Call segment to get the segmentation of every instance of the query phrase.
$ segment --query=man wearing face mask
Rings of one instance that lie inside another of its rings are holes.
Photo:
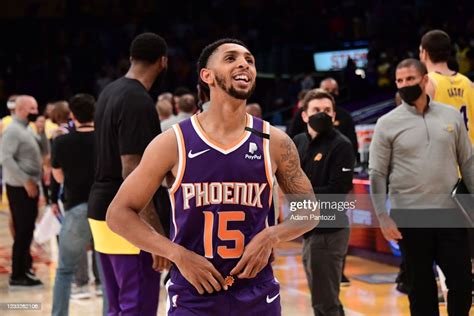
[[[9,282],[9,289],[26,289],[44,286],[42,282],[36,278],[31,270],[30,246],[32,241],[36,218],[38,214],[38,183],[41,179],[42,161],[40,145],[33,132],[28,127],[29,122],[33,122],[38,114],[38,106],[36,101],[32,96],[23,95],[16,98],[15,114],[11,123],[4,132],[1,149],[4,181],[6,184],[7,194],[12,215],[14,229],[15,233],[12,254],[12,272]]]
[[[303,101],[302,119],[307,125],[307,131],[294,137],[294,141],[297,147],[302,167],[311,182],[314,192],[319,199],[324,201],[337,202],[345,201],[346,194],[352,189],[353,169],[355,159],[351,142],[332,125],[335,119],[335,101],[331,94],[322,89],[315,89],[308,92]],[[334,216],[334,220],[321,220],[319,226],[304,236],[303,249],[303,262],[311,294],[313,311],[315,315],[344,315],[343,307],[339,299],[339,291],[343,266],[343,261],[348,248],[349,234],[348,220],[345,211],[321,209],[321,215]]]
[[[474,161],[472,150],[462,116],[455,108],[431,100],[425,90],[429,79],[426,68],[421,62],[415,59],[405,59],[396,67],[396,84],[403,104],[378,119],[370,148],[369,167],[372,199],[383,235],[387,240],[398,241],[405,256],[407,280],[410,286],[409,297],[411,315],[439,315],[436,280],[433,270],[433,261],[439,266],[445,275],[449,292],[447,306],[449,315],[468,316],[471,305],[471,269],[467,230],[463,225],[463,220],[450,196],[450,192],[457,182],[459,170],[469,191],[474,193]],[[386,195],[387,181],[392,209],[389,216],[386,206]]]

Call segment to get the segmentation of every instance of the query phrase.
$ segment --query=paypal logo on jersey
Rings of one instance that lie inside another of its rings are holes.
[[[249,153],[251,154],[245,154],[245,159],[254,160],[261,160],[261,155],[254,154],[257,150],[258,149],[257,144],[253,143],[255,142],[250,142],[249,145]]]

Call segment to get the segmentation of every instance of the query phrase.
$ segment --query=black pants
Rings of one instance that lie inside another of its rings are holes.
[[[26,191],[23,187],[15,187],[6,185],[7,193],[9,204],[11,210],[15,234],[12,252],[12,278],[18,278],[24,276],[31,265],[30,246],[32,241],[36,218],[38,214],[38,198],[29,198]]]
[[[467,229],[463,228],[400,228],[403,238],[399,243],[405,254],[406,270],[406,276],[410,285],[409,298],[411,316],[424,316],[439,315],[439,311],[437,295],[437,286],[433,266],[433,262],[439,265],[446,277],[446,283],[448,290],[448,316],[468,316],[472,301],[471,294],[471,269],[469,247]]]
[[[314,233],[304,238],[302,259],[311,295],[311,299],[313,310],[315,316],[343,316],[344,312],[342,304],[339,298],[341,277],[344,257],[347,252],[350,232],[349,228],[345,228],[338,231],[330,233]]]

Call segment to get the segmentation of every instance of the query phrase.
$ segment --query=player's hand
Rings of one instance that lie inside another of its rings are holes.
[[[195,287],[199,294],[204,294],[205,292],[212,293],[215,291],[219,291],[222,289],[227,290],[228,288],[222,276],[206,258],[184,248],[181,247],[177,250],[178,252],[173,260],[183,277]]]
[[[37,197],[38,195],[38,187],[36,183],[32,180],[30,179],[25,182],[24,187],[27,193],[28,197],[33,198]]]
[[[57,217],[61,215],[61,210],[60,212],[58,204],[54,203],[52,203],[51,206],[51,210],[53,214]]]
[[[160,272],[164,270],[169,270],[171,266],[171,262],[166,258],[153,254],[152,253],[153,262],[152,267],[154,271]]]
[[[391,241],[398,242],[396,241],[403,238],[403,237],[396,224],[391,217],[387,214],[383,214],[379,216],[379,221],[381,230],[384,237],[387,241]]]
[[[230,275],[237,275],[238,279],[253,278],[268,264],[274,245],[273,239],[271,236],[268,227],[256,235],[249,243],[246,247],[240,260],[230,273]]]

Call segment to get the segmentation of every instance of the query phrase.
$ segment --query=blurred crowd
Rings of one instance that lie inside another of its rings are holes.
[[[343,49],[356,45],[369,47],[368,64],[363,78],[355,73],[350,64],[342,74],[336,74],[341,86],[341,94],[349,100],[364,99],[375,92],[394,91],[393,77],[395,65],[404,58],[418,56],[418,38],[429,29],[442,28],[449,33],[453,42],[453,62],[459,71],[472,77],[474,70],[474,10],[472,1],[462,0],[446,5],[439,1],[322,1],[240,1],[231,4],[216,0],[198,4],[192,1],[181,1],[178,12],[171,3],[142,0],[128,4],[121,1],[57,1],[43,5],[36,1],[21,1],[14,6],[6,4],[7,9],[0,14],[2,27],[0,31],[5,44],[0,49],[0,103],[4,104],[9,95],[19,92],[31,94],[37,98],[42,109],[48,101],[67,99],[76,91],[83,91],[97,96],[105,85],[123,75],[129,66],[127,46],[133,37],[144,31],[156,31],[167,39],[169,47],[169,69],[161,91],[173,91],[182,85],[193,91],[196,80],[195,61],[204,44],[219,37],[237,37],[247,43],[254,53],[260,76],[254,100],[262,104],[264,114],[295,104],[299,90],[314,87],[319,75],[314,73],[313,53],[317,51]],[[282,120],[288,120],[288,111]],[[2,108],[4,116],[8,109]]]

